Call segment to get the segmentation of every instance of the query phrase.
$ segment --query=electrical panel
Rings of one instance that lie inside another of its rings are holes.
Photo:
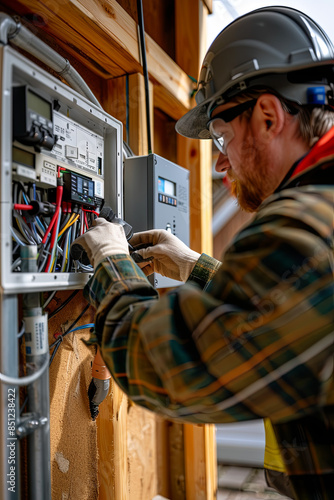
[[[133,228],[135,232],[153,229],[165,229],[176,236],[189,246],[189,171],[182,167],[155,154],[144,156],[127,158],[124,163],[124,213],[125,219]],[[182,283],[155,273],[148,278],[156,288],[165,288],[179,285]]]
[[[0,47],[1,86],[1,163],[0,167],[1,189],[0,243],[1,247],[1,287],[5,293],[15,293],[36,291],[83,287],[93,272],[92,268],[71,260],[69,250],[72,241],[89,228],[92,221],[105,203],[112,207],[117,217],[123,218],[122,207],[122,124],[84,97],[46,72],[10,47]]]

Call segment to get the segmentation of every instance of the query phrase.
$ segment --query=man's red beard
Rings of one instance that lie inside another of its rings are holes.
[[[258,147],[254,142],[254,138],[252,136],[244,141],[242,148],[242,155],[244,158],[244,164],[252,165],[252,167],[245,170],[244,181],[235,176],[233,169],[227,171],[227,176],[231,184],[231,194],[236,197],[240,206],[244,211],[253,212],[257,210],[260,205],[269,194],[271,194],[267,182],[267,161],[263,153],[261,153]]]
[[[253,212],[257,210],[261,203],[262,203],[263,199],[257,189],[250,183],[245,184],[238,179],[232,178],[228,174],[231,184],[231,193],[237,200],[239,205],[244,211],[249,212]]]

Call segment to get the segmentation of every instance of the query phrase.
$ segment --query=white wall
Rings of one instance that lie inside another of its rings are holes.
[[[223,28],[237,17],[255,9],[267,6],[281,5],[291,7],[302,11],[316,21],[324,30],[334,43],[334,4],[333,0],[288,0],[281,2],[277,0],[272,2],[264,0],[213,0],[213,14],[208,16],[207,23],[208,41],[208,47]]]

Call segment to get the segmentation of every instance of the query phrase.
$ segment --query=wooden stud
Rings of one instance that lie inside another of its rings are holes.
[[[215,427],[212,425],[194,425],[186,424],[184,428],[185,465],[186,475],[186,500],[207,500],[216,498],[217,490],[217,463],[215,447],[212,443],[215,443]]]
[[[157,492],[161,495],[167,498],[171,498],[170,479],[170,471],[169,448],[169,422],[165,419],[159,416],[156,416],[156,457],[157,465],[156,463],[157,479]]]
[[[145,92],[144,77],[140,74],[129,75],[129,145],[135,155],[144,155],[148,154],[148,135],[146,119],[146,109]],[[150,107],[151,137],[152,149],[153,147],[154,137],[152,132],[153,130],[153,88],[151,83],[149,83]]]
[[[205,252],[212,255],[212,232],[211,228],[212,212],[212,191],[211,166],[212,160],[211,141],[201,141],[177,136],[177,159],[179,164],[190,169],[190,211],[191,247],[199,252]],[[217,476],[217,469],[216,446],[214,426],[195,426],[186,424],[184,428],[186,498],[190,500],[212,500],[216,498]],[[206,30],[205,25],[207,9],[201,0],[197,2],[198,9],[194,8],[194,0],[182,0],[182,2],[177,1],[175,5],[176,37],[176,62],[188,73],[197,78],[200,65],[205,53],[206,43]],[[191,18],[187,13],[192,12]],[[198,31],[194,29],[197,25]]]
[[[213,0],[202,0],[204,4],[208,10],[208,13],[211,14],[213,13]]]
[[[191,497],[186,496],[186,481],[185,458],[184,428],[182,423],[170,422],[169,425],[169,453],[170,475],[170,486],[171,498],[174,500],[184,500]]]
[[[99,454],[98,473],[99,471],[99,500],[129,500],[127,448],[127,410],[128,404],[127,397],[115,383],[111,381],[110,391],[107,397],[100,406],[100,411],[97,421],[97,442]]]

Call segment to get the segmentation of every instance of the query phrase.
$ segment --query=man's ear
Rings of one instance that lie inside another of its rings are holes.
[[[278,135],[282,130],[284,126],[284,111],[281,104],[280,100],[273,94],[266,93],[259,96],[254,111],[256,122],[257,130],[262,133],[266,134],[268,139],[272,138]]]

